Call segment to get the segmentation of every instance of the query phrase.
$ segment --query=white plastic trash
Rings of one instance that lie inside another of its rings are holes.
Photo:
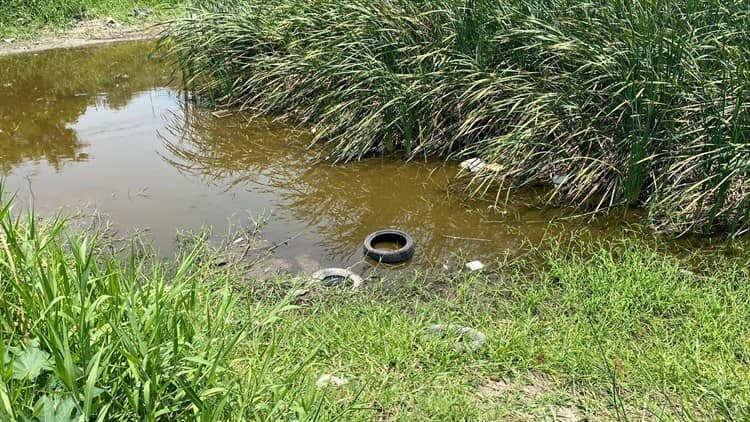
[[[458,166],[462,169],[468,170],[471,172],[477,172],[481,170],[486,166],[485,162],[478,158],[473,158],[462,161]]]
[[[475,260],[476,261],[467,262],[469,263],[465,264],[466,268],[470,270],[471,271],[477,271],[482,270],[485,266],[482,262]]]
[[[322,374],[316,382],[317,388],[325,388],[329,386],[334,387],[341,387],[348,383],[346,380],[336,376],[329,374]]]
[[[552,182],[555,188],[562,185],[567,182],[569,176],[565,175],[556,175],[552,177]]]
[[[503,170],[503,166],[499,164],[495,163],[492,163],[485,166],[485,170],[489,172],[495,173],[499,173]]]

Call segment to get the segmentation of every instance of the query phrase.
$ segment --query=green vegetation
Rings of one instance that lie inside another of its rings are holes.
[[[434,0],[320,0],[250,0],[223,11],[205,11],[177,20],[166,30],[168,54],[180,65],[185,85],[220,106],[238,106],[257,113],[281,116],[314,127],[316,140],[327,142],[339,162],[374,154],[401,151],[405,156],[480,157],[490,164],[473,178],[473,192],[484,194],[540,184],[552,186],[552,179],[563,182],[549,192],[549,201],[598,212],[621,206],[645,207],[649,221],[660,231],[740,234],[750,226],[750,66],[750,8],[740,1],[660,0]]]
[[[517,260],[500,263],[501,273],[492,275],[452,274],[433,275],[419,274],[400,280],[387,280],[360,295],[347,292],[319,293],[282,324],[293,327],[284,342],[286,353],[279,357],[281,364],[297,363],[311,347],[320,347],[312,366],[314,373],[330,372],[349,380],[352,385],[337,396],[340,406],[365,406],[357,415],[363,420],[480,420],[573,418],[687,420],[720,418],[742,420],[750,416],[749,338],[744,329],[750,319],[750,296],[746,288],[750,274],[742,261],[699,264],[708,275],[692,274],[687,260],[677,260],[635,241],[617,243],[560,245],[547,252],[536,251],[530,255],[544,260],[540,266]],[[457,352],[451,339],[424,339],[425,328],[440,322],[475,327],[488,335],[488,347],[475,353]],[[257,298],[270,290],[269,285],[259,285],[252,292]]]
[[[364,291],[304,286],[304,279],[286,276],[266,281],[247,279],[240,267],[213,268],[211,251],[202,243],[173,263],[164,263],[134,246],[129,253],[118,253],[104,236],[78,235],[66,229],[64,221],[12,217],[7,203],[0,212],[0,356],[0,417],[4,420],[70,420],[81,415],[84,420],[316,420],[487,420],[553,417],[696,419],[745,419],[750,417],[750,339],[746,329],[750,320],[750,277],[746,256],[705,260],[698,255],[678,258],[636,241],[562,245],[550,240],[547,251],[530,250],[526,257],[495,263],[500,273],[416,273],[396,279],[369,280]],[[487,346],[474,352],[457,352],[453,339],[425,336],[425,328],[438,322],[472,326],[487,334]],[[348,381],[341,387],[316,388],[320,374],[332,374]],[[302,287],[310,291],[301,297],[291,294]]]
[[[173,260],[164,261],[135,241],[123,250],[103,233],[72,231],[64,219],[20,217],[0,198],[0,420],[428,420],[579,419],[750,420],[750,272],[747,251],[674,254],[659,244],[630,239],[591,242],[547,239],[539,249],[529,247],[520,258],[500,258],[480,274],[458,270],[403,273],[395,278],[369,278],[362,292],[308,285],[306,278],[286,275],[267,280],[252,279],[242,266],[215,267],[215,251],[200,239]],[[262,114],[281,115],[314,127],[316,139],[327,142],[338,160],[351,160],[377,153],[403,152],[404,156],[481,157],[490,164],[472,180],[478,193],[543,183],[560,174],[567,180],[550,192],[550,199],[597,211],[620,205],[644,206],[660,230],[742,233],[750,223],[748,70],[750,14],[740,2],[661,1],[613,1],[471,0],[249,1],[239,8],[212,0],[212,10],[170,24],[164,46],[183,72],[184,83],[217,105],[241,107]],[[11,2],[0,3],[0,33],[65,24],[75,19],[157,3],[143,2]],[[111,104],[122,104],[128,88],[145,82],[111,74],[129,72],[126,64],[96,56],[111,64],[90,87],[71,75],[53,76],[44,87],[74,93],[107,87]],[[487,335],[486,346],[475,351],[457,351],[455,338],[430,336],[424,330],[435,323],[474,327]],[[61,127],[55,131],[60,156],[74,156],[79,147]],[[315,383],[323,373],[338,376],[347,383],[320,389]],[[30,144],[25,156],[44,157]],[[72,116],[90,101],[82,97]],[[18,125],[19,133],[37,129]],[[145,77],[162,79],[156,70]]]
[[[0,280],[2,316],[0,320],[2,366],[0,392],[0,419],[54,421],[91,420],[227,420],[230,414],[237,420],[260,419],[277,420],[280,416],[300,414],[305,408],[315,409],[316,398],[290,381],[297,380],[304,361],[283,367],[270,365],[278,338],[274,327],[289,308],[283,301],[265,307],[243,306],[240,314],[227,274],[212,273],[197,263],[198,250],[189,253],[174,265],[165,266],[147,256],[132,254],[124,263],[107,253],[109,245],[94,237],[67,232],[61,219],[37,225],[33,215],[22,221],[10,216],[8,204],[0,212]]]
[[[151,23],[179,13],[189,6],[201,3],[193,0],[17,0],[2,0],[0,4],[0,37],[17,37],[26,38],[32,36],[42,29],[66,29],[77,21],[109,17],[113,17],[119,21],[128,24],[143,24],[144,20]]]

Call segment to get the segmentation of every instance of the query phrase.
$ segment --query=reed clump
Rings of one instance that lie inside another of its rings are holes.
[[[750,131],[750,9],[742,2],[647,0],[436,0],[320,0],[250,0],[220,9],[201,9],[165,28],[167,55],[179,64],[185,86],[217,105],[241,107],[260,114],[282,116],[314,128],[315,139],[327,143],[337,161],[357,160],[372,154],[400,152],[407,159],[431,156],[457,158],[477,156],[491,164],[471,180],[474,193],[499,193],[529,185],[549,184],[549,201],[599,213],[621,206],[645,207],[650,222],[660,231],[741,234],[750,225]]]

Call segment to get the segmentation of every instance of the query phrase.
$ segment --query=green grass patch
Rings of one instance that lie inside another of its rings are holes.
[[[250,0],[223,11],[204,11],[177,21],[165,31],[167,49],[182,70],[185,85],[216,104],[247,109],[255,113],[281,116],[314,127],[316,140],[326,142],[339,162],[377,154],[400,153],[404,158],[480,156],[489,165],[473,177],[473,192],[505,198],[504,191],[535,185],[550,186],[548,201],[600,212],[623,206],[645,207],[649,221],[660,231],[745,233],[750,223],[750,102],[746,101],[750,92],[750,11],[743,2],[589,0],[414,0],[360,1]]]
[[[243,306],[240,318],[232,284],[226,273],[216,273],[198,262],[199,250],[192,251],[175,262],[166,265],[134,251],[125,260],[110,256],[108,245],[94,235],[67,232],[61,219],[37,224],[35,218],[15,219],[6,204],[0,211],[0,333],[3,339],[0,348],[0,419],[53,421],[84,420],[275,420],[303,416],[308,408],[313,420],[328,413],[315,407],[320,400],[299,371],[307,366],[304,360],[284,367],[273,365],[279,334],[273,328],[290,309],[283,300],[264,307]]]
[[[104,236],[69,231],[61,219],[14,218],[7,203],[0,211],[0,379],[0,414],[3,420],[141,419],[158,420],[479,420],[560,418],[693,420],[750,418],[750,293],[746,251],[733,256],[676,256],[637,240],[560,244],[552,240],[521,258],[495,263],[496,273],[418,272],[381,280],[369,279],[363,292],[308,286],[304,277],[285,276],[264,281],[247,278],[241,267],[213,267],[213,251],[201,242],[175,260],[162,261],[136,247],[114,255]],[[488,336],[485,346],[475,351],[458,351],[455,337],[429,336],[424,329],[435,324],[454,324],[476,328]],[[344,386],[319,389],[315,381],[325,373],[345,379]],[[293,293],[302,288],[310,291],[299,298]]]
[[[127,25],[137,25],[152,24],[160,20],[174,17],[185,12],[187,7],[208,2],[199,0],[42,0],[4,0],[0,5],[0,37],[9,38],[32,38],[44,29],[55,31],[68,29],[75,23],[81,21],[111,17]]]
[[[750,338],[744,330],[750,318],[750,296],[746,287],[750,275],[740,259],[696,264],[695,259],[676,258],[637,241],[622,241],[551,249],[532,254],[544,263],[506,262],[498,274],[418,274],[398,280],[385,280],[365,292],[318,291],[283,324],[292,327],[284,342],[283,364],[293,364],[313,348],[319,348],[311,366],[315,373],[333,373],[350,381],[344,392],[337,391],[328,398],[337,406],[365,406],[355,417],[359,420],[480,420],[561,418],[690,420],[695,419],[742,419],[750,416],[749,376]],[[487,334],[487,347],[472,353],[456,351],[454,339],[425,337],[425,328],[438,323],[473,327]],[[248,297],[259,297],[270,285],[254,287]]]

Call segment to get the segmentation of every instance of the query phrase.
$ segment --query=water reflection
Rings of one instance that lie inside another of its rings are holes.
[[[416,239],[417,253],[412,263],[423,266],[441,262],[461,253],[472,259],[490,260],[506,252],[519,250],[526,238],[536,243],[562,229],[568,231],[585,222],[566,223],[565,227],[548,225],[557,213],[531,207],[535,194],[518,195],[498,213],[489,209],[486,203],[467,201],[462,194],[450,195],[447,188],[456,174],[456,164],[405,162],[377,158],[339,166],[315,161],[315,154],[305,148],[311,140],[304,130],[298,131],[270,121],[217,116],[195,105],[168,85],[169,69],[162,63],[146,61],[151,44],[137,43],[0,58],[4,96],[0,96],[0,173],[5,177],[9,191],[19,193],[19,204],[32,203],[43,214],[90,204],[109,217],[120,232],[148,228],[153,244],[165,255],[176,250],[175,233],[179,229],[198,230],[208,225],[217,233],[223,232],[228,220],[247,225],[247,214],[273,213],[263,233],[273,243],[294,237],[294,241],[276,250],[277,256],[294,260],[301,255],[311,256],[323,265],[348,266],[362,259],[361,241],[371,232],[388,227],[404,229]],[[607,220],[586,227],[607,233]]]
[[[517,249],[522,242],[515,229],[520,222],[528,230],[541,237],[551,216],[517,202],[505,216],[494,214],[481,204],[464,202],[462,196],[455,197],[448,194],[447,187],[456,174],[455,166],[438,163],[406,163],[379,158],[334,167],[325,163],[315,162],[315,154],[305,149],[311,139],[303,132],[296,132],[264,120],[246,121],[239,117],[215,118],[211,113],[188,104],[183,105],[184,112],[171,116],[162,137],[167,153],[163,155],[164,160],[180,171],[226,190],[238,187],[256,193],[272,193],[276,204],[296,222],[302,222],[314,236],[319,253],[337,262],[351,262],[359,259],[361,241],[372,231],[387,227],[396,227],[409,231],[418,241],[418,261],[450,256],[466,251],[474,256],[491,257],[507,249]],[[276,215],[283,220],[285,215]]]
[[[161,156],[175,168],[184,173],[200,177],[205,183],[226,188],[246,184],[261,186],[270,178],[281,184],[292,179],[294,174],[309,166],[312,157],[301,144],[305,138],[304,132],[292,130],[285,126],[261,119],[249,121],[238,116],[226,118],[216,118],[214,114],[189,102],[182,102],[180,112],[165,116],[166,126],[160,136],[167,152]],[[279,187],[275,182],[272,187]]]
[[[0,57],[0,141],[0,169],[5,173],[27,161],[46,161],[58,171],[64,163],[87,160],[86,143],[80,140],[72,126],[90,107],[118,109],[129,103],[136,92],[164,84],[167,76],[163,66],[148,60],[148,49],[144,43],[133,43],[125,45],[99,47],[94,55],[88,50],[63,50],[34,55],[19,55]]]

